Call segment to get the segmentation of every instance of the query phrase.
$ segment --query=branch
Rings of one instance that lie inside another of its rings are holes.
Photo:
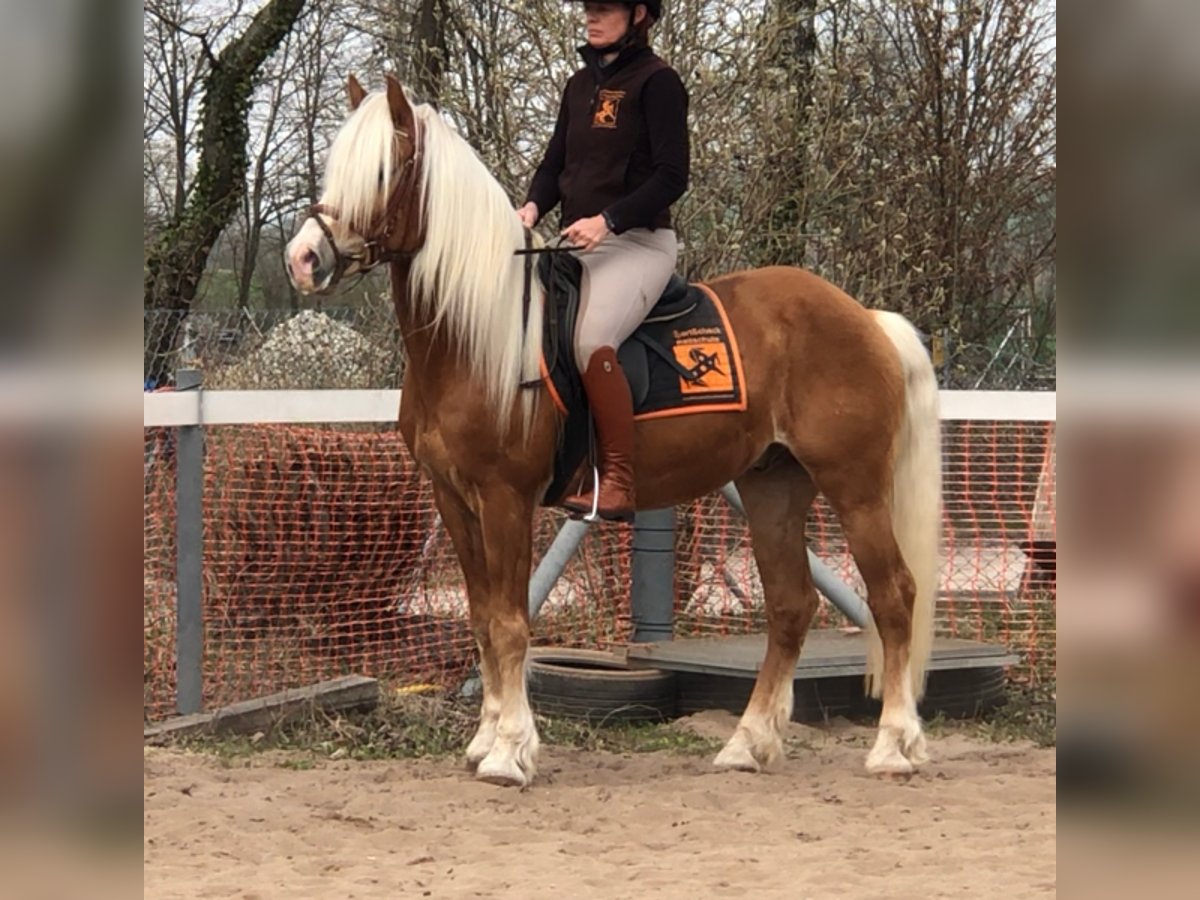
[[[156,5],[149,5],[145,7],[146,12],[166,26],[176,32],[199,40],[205,56],[210,65],[216,63],[216,58],[212,51],[209,38],[212,27],[202,32],[191,29],[178,20],[159,10]]]

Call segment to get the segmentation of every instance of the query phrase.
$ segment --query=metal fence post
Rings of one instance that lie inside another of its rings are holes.
[[[178,427],[176,446],[176,590],[177,612],[176,647],[176,691],[178,712],[182,715],[200,712],[203,699],[203,611],[202,607],[203,517],[203,423]],[[180,369],[176,375],[176,390],[201,392],[202,373],[195,369]]]
[[[588,531],[589,523],[581,520],[568,519],[564,522],[554,540],[531,577],[528,594],[529,616],[531,621],[536,618],[549,596],[554,585],[560,577]]]
[[[672,640],[674,631],[674,538],[675,512],[673,508],[637,512],[635,516],[632,538],[632,572],[631,611],[634,628],[632,640],[636,642]]]

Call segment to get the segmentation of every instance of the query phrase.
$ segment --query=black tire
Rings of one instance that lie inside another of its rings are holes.
[[[645,722],[662,721],[674,717],[676,706],[676,685],[674,673],[655,669],[631,669],[608,652],[565,648],[533,648],[530,653],[528,688],[531,703],[536,713],[548,717],[588,721],[593,724],[617,722]]]
[[[925,696],[919,705],[920,714],[928,718],[939,713],[949,718],[969,718],[995,709],[1004,704],[1006,684],[1004,669],[998,666],[967,669],[930,671]],[[862,676],[847,676],[818,680],[797,680],[794,685],[794,703],[793,722],[818,723],[835,716],[874,718],[880,714],[881,702],[865,697]],[[680,672],[677,683],[679,715],[686,715],[708,709],[722,709],[740,715],[748,703],[755,679]]]
[[[994,710],[1005,704],[1007,684],[1006,673],[1002,667],[980,667],[970,669],[933,671],[929,675],[925,696],[918,706],[923,716],[930,717],[939,713],[949,718],[972,718]]]
[[[1005,670],[1001,667],[978,667],[963,669],[933,670],[929,673],[924,697],[918,704],[919,714],[926,719],[939,715],[952,719],[967,719],[986,714],[1005,704],[1007,684]],[[869,718],[877,717],[881,711],[881,701],[860,696],[857,714]]]
[[[756,680],[752,677],[721,676],[707,674],[680,672],[678,678],[678,711],[681,716],[712,709],[725,710],[740,716],[748,704]],[[819,681],[797,679],[794,683],[794,703],[792,721],[804,723],[819,723],[831,717],[849,715],[854,710],[856,699],[862,695],[862,677],[823,679]]]

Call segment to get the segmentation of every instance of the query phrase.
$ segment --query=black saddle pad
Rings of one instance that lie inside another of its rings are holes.
[[[663,294],[634,334],[618,348],[618,358],[630,384],[636,420],[709,412],[744,411],[746,404],[741,362],[736,339],[719,298],[704,284],[691,284],[673,275]],[[574,351],[574,337],[579,309],[579,286],[582,267],[578,259],[567,253],[545,253],[539,258],[538,273],[546,293],[543,338],[543,378],[565,420],[552,483],[543,502],[550,505],[560,498],[589,450],[588,405]]]

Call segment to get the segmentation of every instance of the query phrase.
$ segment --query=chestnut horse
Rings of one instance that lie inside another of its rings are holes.
[[[868,690],[883,700],[878,738],[865,763],[871,772],[905,774],[928,757],[917,709],[931,641],[940,516],[940,448],[936,382],[931,364],[915,329],[896,313],[868,311],[837,288],[801,268],[771,267],[728,274],[707,282],[724,304],[743,356],[746,411],[701,413],[639,422],[636,427],[636,495],[642,508],[660,508],[691,501],[734,480],[743,500],[766,601],[768,645],[750,700],[732,737],[714,760],[718,768],[757,771],[782,756],[781,732],[792,713],[794,667],[818,602],[804,552],[806,513],[819,490],[836,512],[865,583],[874,623],[869,635]],[[534,777],[539,740],[525,689],[532,521],[550,480],[561,418],[545,389],[520,387],[538,378],[543,325],[540,315],[523,316],[525,231],[504,191],[463,138],[428,106],[410,105],[399,83],[388,77],[386,91],[368,94],[350,78],[351,114],[330,148],[323,195],[286,249],[289,275],[302,292],[329,291],[341,277],[387,262],[407,359],[398,427],[427,478],[464,573],[483,684],[482,717],[465,755],[480,780],[523,787]],[[535,283],[532,308],[539,309],[543,294]]]

